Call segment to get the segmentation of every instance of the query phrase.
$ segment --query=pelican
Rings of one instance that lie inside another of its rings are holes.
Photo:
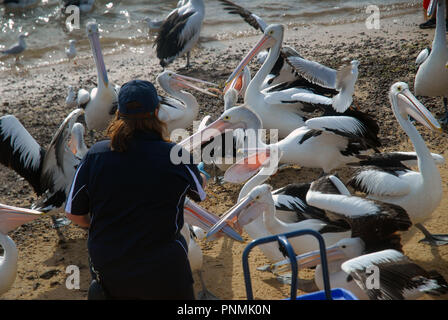
[[[17,248],[14,242],[7,234],[8,232],[12,231],[20,226],[37,218],[42,216],[42,212],[34,210],[21,208],[0,204],[0,245],[3,249],[3,256],[0,256],[0,297],[9,290],[13,284],[15,280],[17,272],[18,252]]]
[[[165,20],[154,20],[149,17],[145,17],[143,20],[147,25],[149,29],[149,30],[158,31],[159,31],[164,21]],[[186,4],[189,1],[187,0],[179,0],[177,4],[177,8],[179,8]]]
[[[417,96],[429,96],[431,97],[442,96],[445,109],[445,114],[440,121],[444,123],[448,123],[448,71],[445,66],[448,60],[448,50],[446,40],[446,26],[445,22],[446,16],[446,4],[445,0],[434,0],[428,11],[428,15],[431,15],[437,4],[436,29],[434,39],[432,45],[432,50],[428,51],[426,48],[419,55],[418,60],[421,64],[416,75],[414,85],[414,91]],[[428,57],[424,59],[426,55]]]
[[[69,47],[65,49],[65,51],[66,55],[69,60],[69,61],[74,59],[76,57],[77,51],[75,46],[76,44],[76,40],[71,39],[70,41],[69,39]]]
[[[205,13],[205,8],[203,0],[190,0],[181,6],[175,9],[170,13],[161,26],[155,42],[157,55],[160,61],[160,65],[164,68],[171,63],[177,58],[185,54],[187,55],[187,60],[186,67],[190,67],[190,52],[199,39]]]
[[[264,80],[276,62],[279,55],[281,46],[283,39],[284,29],[283,25],[275,24],[267,27],[262,38],[250,52],[246,55],[227,80],[227,84],[240,74],[244,68],[259,51],[269,48],[269,54],[264,63],[252,80],[248,86],[244,99],[245,104],[258,114],[262,120],[264,129],[279,129],[279,137],[285,137],[297,128],[305,125],[306,120],[304,106],[306,104],[335,104],[336,101],[342,100],[345,104],[338,109],[346,110],[350,105],[346,104],[352,101],[345,96],[350,94],[344,93],[343,98],[334,100],[322,95],[327,94],[332,94],[336,95],[338,91],[309,82],[305,76],[296,81],[292,84],[282,84],[262,90],[261,86]],[[353,76],[350,70],[349,76],[342,76],[336,77],[337,73],[330,73],[335,77],[342,80],[339,82],[349,82],[354,85],[353,79],[357,76],[357,71]],[[305,94],[303,102],[299,96],[291,97],[296,93]],[[347,90],[348,85],[339,84],[338,86]],[[351,70],[353,66],[357,68],[356,61],[350,69]],[[348,73],[343,69],[342,73]]]
[[[37,202],[33,204],[32,209],[36,209],[40,211],[47,212],[59,207],[63,205],[65,201],[77,166],[81,159],[75,156],[78,149],[84,145],[84,141],[80,135],[71,132],[77,118],[83,113],[83,109],[74,109],[64,120],[54,135],[50,143],[46,149],[40,146],[15,116],[11,115],[6,115],[0,118],[0,161],[3,165],[12,169],[30,183],[39,198]],[[69,136],[74,138],[69,147],[68,144]]]
[[[304,167],[315,168],[321,168],[325,174],[335,169],[357,160],[356,155],[367,152],[380,146],[380,142],[377,136],[379,129],[375,122],[367,115],[351,109],[352,116],[327,116],[314,118],[306,121],[304,126],[296,129],[285,138],[278,142],[267,145],[260,141],[256,148],[248,148],[249,155],[235,163],[226,173],[225,180],[229,182],[240,183],[257,172],[266,160],[271,159],[271,150],[277,149],[278,162],[282,164],[297,164]]]
[[[439,245],[448,243],[448,235],[431,235],[422,224],[439,205],[442,197],[442,182],[440,174],[435,162],[424,141],[407,116],[409,115],[429,129],[435,131],[442,132],[440,125],[430,112],[413,96],[406,83],[398,82],[391,86],[389,97],[393,112],[399,124],[411,140],[418,158],[418,165],[419,171],[413,171],[403,167],[391,168],[386,165],[361,167],[348,183],[357,190],[366,193],[369,198],[399,205],[407,211],[414,225],[426,235],[424,241],[432,245]]]
[[[170,133],[176,129],[185,129],[190,126],[197,116],[199,111],[199,105],[195,97],[183,89],[193,89],[206,94],[216,97],[217,96],[204,89],[198,87],[193,83],[206,84],[216,86],[212,83],[194,78],[180,75],[168,70],[166,70],[158,75],[156,80],[165,92],[172,97],[160,97],[161,102],[158,117],[161,120],[167,124],[168,133]]]
[[[219,221],[219,217],[209,212],[189,199],[187,197],[184,206],[184,216],[185,222],[181,232],[187,242],[188,248],[188,256],[191,266],[192,272],[197,272],[201,282],[202,290],[198,295],[199,300],[213,300],[217,299],[214,295],[207,290],[205,282],[203,278],[203,255],[200,246],[196,243],[195,238],[200,238],[200,233],[207,231],[217,222]],[[218,236],[227,236],[234,240],[242,242],[243,240],[236,231],[229,226],[226,226]]]
[[[5,55],[13,55],[16,57],[16,61],[18,59],[19,55],[25,51],[27,47],[25,40],[25,39],[28,35],[28,33],[20,33],[18,37],[18,43],[14,45],[9,48],[5,49],[1,51],[0,52]]]
[[[94,59],[97,71],[97,88],[92,89],[90,93],[83,89],[78,92],[78,105],[85,107],[85,115],[87,127],[90,130],[104,130],[107,126],[109,122],[113,117],[117,108],[117,97],[120,86],[112,85],[109,81],[100,44],[98,26],[95,21],[87,23],[86,28]]]
[[[96,0],[63,0],[63,7],[64,9],[72,5],[79,7],[80,11],[80,12],[85,13],[92,11],[95,1]]]
[[[86,28],[92,50],[97,72],[97,88],[92,89],[89,95],[84,97],[88,102],[85,106],[85,119],[88,130],[97,130],[101,131],[107,128],[108,124],[115,114],[117,107],[117,103],[119,87],[117,86],[113,86],[109,81],[101,49],[99,38],[99,32],[97,22],[88,22]],[[79,92],[77,96],[81,96]]]
[[[400,240],[397,236],[391,239],[389,244],[385,243],[386,249],[372,252],[366,248],[366,243],[359,237],[343,239],[326,249],[331,287],[345,288],[354,294],[358,299],[365,300],[415,300],[426,294],[433,296],[440,296],[448,293],[448,282],[435,270],[427,271],[412,261],[401,252],[401,248],[395,248]],[[322,267],[320,263],[320,250],[296,256],[300,268],[312,267],[317,266],[315,270],[315,282],[320,291],[324,289]],[[289,264],[289,260],[283,260],[269,267],[275,274],[284,270]],[[372,280],[376,271],[378,278]],[[387,248],[388,244],[393,248]]]

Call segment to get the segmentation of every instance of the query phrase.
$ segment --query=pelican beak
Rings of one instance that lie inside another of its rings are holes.
[[[244,69],[249,63],[259,52],[268,48],[272,46],[273,43],[275,43],[275,39],[271,36],[265,34],[262,38],[251,51],[247,54],[236,68],[229,77],[226,82],[225,85],[226,88],[229,89],[228,85],[232,83],[236,78],[240,76]],[[226,90],[225,88],[224,92],[225,94]]]
[[[35,219],[45,214],[39,211],[11,206],[0,204],[0,233],[6,234],[11,231],[22,225]]]
[[[185,221],[191,225],[197,226],[206,231],[209,231],[220,219],[219,217],[209,212],[197,204],[187,198],[184,205],[184,215]],[[232,239],[238,241],[243,242],[243,238],[233,228],[227,225],[221,229],[217,235],[219,236],[227,235]],[[216,238],[212,238],[208,240],[213,240]]]
[[[443,132],[441,126],[435,118],[419,100],[407,89],[406,89],[399,93],[398,92],[397,98],[399,102],[404,103],[406,112],[412,117],[420,123],[429,129],[434,131]]]
[[[215,97],[217,97],[216,95],[211,92],[210,93],[210,89],[214,89],[216,88],[204,89],[196,86],[194,83],[204,84],[209,86],[216,87],[217,85],[213,83],[202,80],[196,78],[180,75],[173,75],[173,80],[180,86],[184,88],[190,88],[208,95]]]
[[[238,124],[240,123],[235,124],[228,121],[222,119],[218,119],[212,123],[201,130],[199,130],[194,134],[188,138],[179,143],[180,146],[185,148],[189,151],[193,150],[198,147],[216,137],[219,136],[227,130],[230,130],[238,128],[244,128],[244,124]]]
[[[96,65],[99,79],[98,84],[99,86],[100,84],[101,80],[105,87],[107,87],[109,83],[107,72],[104,61],[99,38],[99,33],[97,32],[92,32],[88,34],[88,36],[91,46],[93,53],[94,60]]]
[[[227,170],[224,175],[224,181],[231,183],[241,183],[246,181],[259,171],[269,160],[271,155],[271,152],[269,148],[262,148],[254,150],[256,151],[249,154],[249,155],[238,161]],[[242,150],[238,150],[238,154],[242,152]],[[251,152],[249,149],[247,151]]]
[[[206,238],[208,239],[221,230],[227,226],[230,226],[242,232],[242,227],[250,223],[258,217],[264,210],[266,205],[257,201],[258,200],[247,196],[225,213],[222,217],[207,233]]]
[[[431,0],[428,6],[427,12],[427,16],[430,17],[432,16],[436,8],[439,1],[437,0]]]
[[[299,269],[308,268],[314,267],[321,264],[321,255],[320,250],[316,250],[300,255],[296,256],[296,258]],[[270,271],[275,274],[283,273],[289,271],[291,266],[289,259],[286,259],[273,264],[263,270]],[[345,254],[341,250],[338,246],[334,246],[326,248],[327,260],[329,262],[340,260],[346,258]]]
[[[69,148],[72,153],[76,156],[76,155],[78,151],[78,144],[76,140],[76,139],[73,134],[72,134],[69,140],[68,145]]]

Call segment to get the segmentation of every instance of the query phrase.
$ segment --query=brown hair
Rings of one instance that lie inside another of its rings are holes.
[[[115,117],[109,125],[106,132],[111,141],[110,144],[111,150],[121,152],[126,151],[130,140],[132,139],[136,131],[141,131],[145,132],[152,131],[158,133],[163,141],[170,141],[166,137],[167,125],[157,118],[156,113],[142,113],[134,115],[126,115],[122,114],[117,110]],[[159,106],[155,109],[158,110]]]

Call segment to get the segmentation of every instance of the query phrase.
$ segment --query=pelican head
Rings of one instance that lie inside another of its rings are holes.
[[[272,186],[265,184],[263,184],[252,189],[247,196],[242,199],[226,213],[223,216],[210,230],[207,234],[207,238],[211,237],[225,226],[229,225],[240,231],[242,230],[242,227],[250,223],[256,219],[270,206],[274,206],[271,191],[272,193]]]
[[[71,136],[68,145],[71,151],[77,158],[82,159],[87,152],[88,150],[85,144],[84,139],[85,128],[84,127],[81,123],[76,122],[73,126],[71,132]]]
[[[442,132],[442,128],[438,122],[435,118],[419,100],[411,93],[407,84],[403,82],[397,82],[391,86],[389,94],[390,101],[393,108],[394,113],[398,112],[403,119],[407,119],[408,115],[412,117],[417,121],[429,129],[435,131]]]
[[[98,86],[108,87],[109,84],[107,72],[105,65],[104,60],[101,49],[99,38],[99,33],[98,24],[94,21],[89,21],[86,26],[86,31],[88,36],[92,51],[95,63],[97,68],[98,80]]]
[[[215,121],[201,130],[199,130],[193,135],[181,142],[180,145],[184,147],[189,146],[190,151],[201,145],[222,134],[227,130],[231,130],[239,128],[246,129],[254,129],[257,135],[258,129],[262,129],[262,123],[259,117],[245,106],[239,106],[227,110]]]
[[[235,79],[242,73],[246,65],[261,51],[269,49],[273,47],[277,44],[282,42],[284,31],[284,26],[280,24],[272,24],[266,28],[263,36],[260,40],[255,46],[243,59],[230,76],[226,82],[226,86],[231,83]]]
[[[169,70],[165,70],[165,71],[159,74],[156,79],[159,84],[164,90],[168,92],[171,90],[179,91],[183,89],[193,89],[200,92],[210,95],[214,97],[218,97],[216,95],[205,89],[199,87],[195,85],[195,83],[199,84],[203,84],[211,86],[217,86],[210,82],[187,76],[179,75]]]

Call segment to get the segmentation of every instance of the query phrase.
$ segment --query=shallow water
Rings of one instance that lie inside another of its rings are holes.
[[[62,11],[59,0],[38,0],[34,7],[23,10],[9,10],[0,5],[0,50],[15,43],[19,33],[26,32],[30,35],[26,40],[28,48],[20,59],[21,64],[28,67],[58,63],[67,60],[64,50],[67,46],[69,39],[77,39],[78,56],[89,55],[90,49],[85,30],[86,21],[94,19],[99,23],[101,34],[101,43],[105,54],[120,50],[130,50],[138,52],[142,45],[151,45],[156,33],[148,31],[144,18],[163,19],[177,4],[177,0],[156,1],[152,0],[128,0],[116,1],[96,0],[92,11],[81,15],[79,28],[69,28],[65,23],[69,15]],[[281,0],[277,1],[257,0],[233,0],[237,3],[257,14],[270,23],[282,23],[290,27],[320,24],[325,25],[355,22],[365,20],[370,14],[365,12],[368,5],[377,5],[382,16],[405,14],[421,9],[421,1],[389,0],[325,0]],[[205,0],[206,14],[201,40],[205,42],[230,39],[258,33],[247,24],[238,16],[227,14],[220,2]],[[14,67],[14,58],[0,56],[0,72]]]

